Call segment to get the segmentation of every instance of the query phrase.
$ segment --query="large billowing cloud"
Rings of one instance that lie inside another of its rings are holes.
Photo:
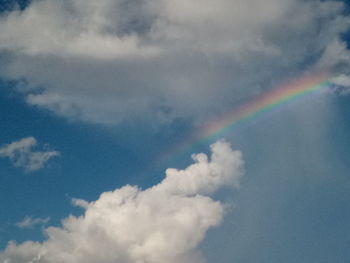
[[[164,180],[153,187],[143,190],[133,186],[126,186],[111,192],[104,192],[97,201],[89,203],[75,198],[74,203],[86,209],[85,214],[79,217],[70,216],[64,220],[62,228],[58,227],[50,227],[45,230],[48,239],[42,243],[28,241],[22,244],[9,243],[5,251],[0,254],[0,261],[6,263],[26,263],[30,262],[51,263],[147,263],[188,263],[203,262],[200,253],[197,249],[199,243],[203,240],[208,229],[220,224],[224,211],[224,205],[208,197],[223,185],[232,185],[238,187],[240,178],[243,174],[243,163],[240,151],[232,151],[228,143],[221,141],[211,145],[212,153],[210,159],[204,154],[192,155],[195,163],[183,170],[168,169]]]
[[[272,86],[282,79],[297,75],[309,70],[328,68],[337,73],[347,73],[349,53],[339,35],[349,28],[349,17],[344,15],[342,2],[310,0],[219,0],[215,1],[205,0],[139,0],[135,1],[119,0],[35,0],[23,11],[13,11],[1,16],[0,27],[1,76],[8,79],[22,80],[25,85],[18,88],[26,93],[27,103],[49,109],[61,115],[93,122],[114,124],[125,119],[135,119],[141,111],[143,118],[152,118],[164,123],[178,117],[204,117],[224,111],[237,103]]]

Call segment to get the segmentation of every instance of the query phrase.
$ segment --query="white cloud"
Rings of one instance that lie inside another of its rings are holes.
[[[85,208],[85,209],[89,207],[89,203],[86,201],[82,199],[72,198],[71,202],[72,204],[73,205],[81,208]]]
[[[8,158],[13,162],[14,166],[22,168],[29,172],[38,170],[44,167],[47,161],[54,157],[59,155],[59,152],[55,151],[34,151],[33,148],[37,146],[37,140],[33,137],[27,137],[3,146],[0,149],[0,157]]]
[[[350,76],[348,76],[343,74],[341,75],[340,75],[336,77],[331,80],[334,84],[346,87],[350,87]]]
[[[332,85],[332,92],[342,95],[349,95],[350,93],[350,76],[348,75],[342,74],[335,77],[330,80],[330,84]]]
[[[23,220],[15,224],[20,228],[31,228],[37,225],[44,225],[48,223],[50,219],[49,217],[43,218],[34,218],[27,216],[23,219]]]
[[[64,220],[62,227],[50,227],[45,230],[48,239],[42,243],[29,241],[21,244],[10,242],[7,247],[0,255],[0,261],[10,263],[26,263],[30,262],[51,263],[110,263],[114,262],[123,263],[187,263],[204,262],[197,247],[204,238],[207,230],[220,224],[224,213],[224,205],[209,196],[220,187],[227,184],[238,186],[239,180],[243,174],[243,163],[240,152],[232,151],[228,143],[222,141],[216,143],[211,146],[212,153],[210,159],[204,154],[199,154],[192,156],[195,162],[184,170],[168,169],[164,180],[153,187],[143,190],[137,187],[128,185],[110,192],[105,192],[94,202],[76,201],[75,204],[84,204],[85,214],[79,217],[70,216]]]
[[[126,119],[147,118],[168,122],[177,117],[205,117],[209,114],[217,114],[232,107],[238,102],[271,87],[271,83],[316,68],[329,68],[340,74],[348,64],[349,53],[339,36],[349,28],[349,18],[343,15],[344,4],[336,1],[300,0],[216,0],[182,0],[178,1],[164,0],[103,0],[99,1],[89,0],[43,0],[34,2],[24,12],[16,11],[0,17],[0,55],[2,59],[0,73],[4,78],[25,80],[29,87],[25,90],[29,104],[49,109],[61,115],[71,118],[100,123],[114,124]]]

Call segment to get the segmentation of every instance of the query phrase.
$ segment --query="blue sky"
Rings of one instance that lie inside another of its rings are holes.
[[[183,1],[153,0],[132,1],[112,0],[93,1],[63,0],[0,1],[0,200],[0,263],[116,262],[125,263],[147,262],[194,263],[204,262],[271,263],[348,262],[350,255],[350,161],[350,50],[350,22],[348,1],[254,0]],[[175,152],[167,160],[163,157],[206,123],[237,107],[255,99],[282,83],[319,71],[329,71],[329,88],[322,94],[305,97],[216,137],[193,148],[193,153],[203,152],[209,156],[209,162],[201,154],[192,161],[190,153]]]

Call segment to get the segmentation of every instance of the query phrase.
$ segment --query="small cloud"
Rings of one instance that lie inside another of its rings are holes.
[[[16,226],[20,228],[32,228],[37,225],[44,225],[48,223],[50,219],[49,217],[43,218],[34,218],[27,216],[20,222],[16,223]]]
[[[88,203],[87,201],[82,199],[72,198],[71,202],[73,206],[79,207],[82,208],[87,209],[89,205],[89,201]]]
[[[3,146],[0,149],[0,157],[9,158],[15,167],[19,167],[24,169],[25,171],[29,172],[38,170],[44,167],[47,161],[53,157],[61,155],[58,151],[34,151],[33,148],[37,146],[37,140],[33,137],[27,137]]]
[[[330,80],[330,81],[332,92],[339,95],[350,95],[350,76],[348,75],[342,74],[335,77]]]

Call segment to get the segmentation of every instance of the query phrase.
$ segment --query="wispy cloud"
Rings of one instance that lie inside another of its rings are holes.
[[[37,146],[37,140],[33,137],[27,137],[11,143],[5,145],[0,148],[0,157],[6,158],[10,159],[14,166],[22,168],[26,171],[29,172],[38,170],[44,167],[47,161],[56,156],[60,154],[58,151],[36,151],[32,149]]]
[[[153,187],[143,190],[135,186],[128,185],[114,191],[102,193],[98,200],[89,203],[78,199],[72,200],[75,204],[85,208],[85,215],[78,217],[70,216],[64,220],[62,227],[50,227],[45,230],[49,240],[40,243],[28,241],[22,244],[17,244],[10,242],[4,252],[0,254],[0,261],[21,263],[34,262],[38,261],[48,263],[60,262],[71,263],[107,263],[111,262],[134,263],[144,262],[153,263],[196,263],[203,262],[198,246],[205,236],[208,229],[219,225],[223,217],[225,206],[210,197],[217,189],[227,184],[238,187],[240,179],[243,174],[243,163],[241,153],[237,151],[233,151],[228,143],[222,141],[216,143],[211,146],[212,153],[209,159],[205,154],[193,155],[194,163],[183,170],[167,169],[165,179]],[[24,225],[29,225],[33,221],[29,219],[24,221]]]
[[[22,228],[32,228],[37,225],[44,225],[48,223],[50,219],[49,217],[43,218],[34,218],[27,216],[23,219],[23,220],[17,223],[16,224],[17,227]]]

